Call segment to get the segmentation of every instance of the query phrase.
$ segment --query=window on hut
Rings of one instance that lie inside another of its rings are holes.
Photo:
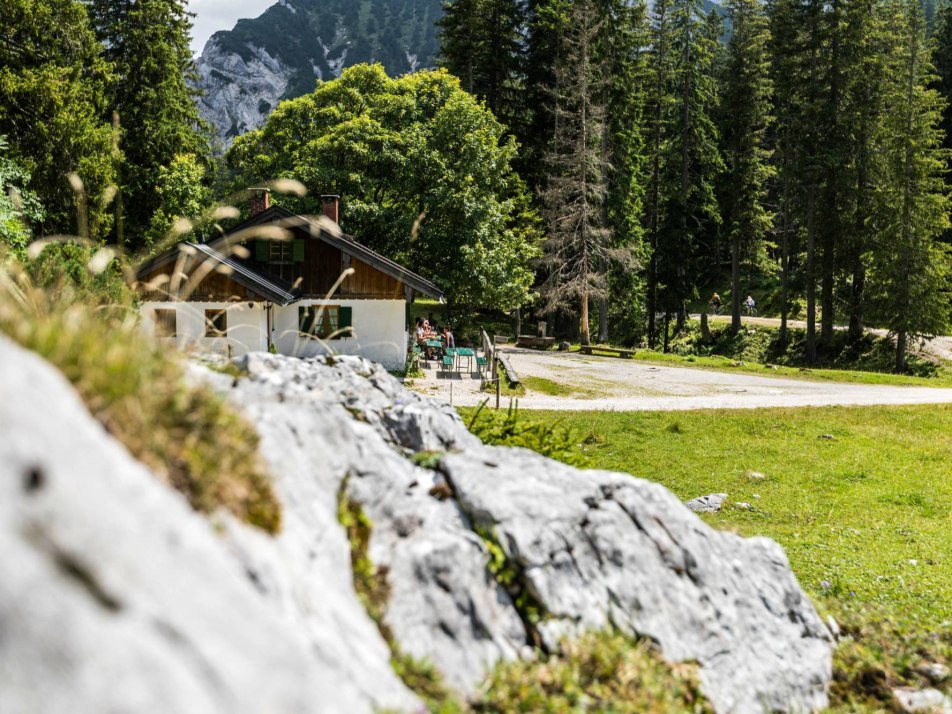
[[[204,311],[205,319],[205,337],[222,337],[226,335],[227,331],[227,311],[223,309],[207,309]]]
[[[352,308],[333,305],[299,306],[299,329],[301,333],[312,335],[322,339],[339,339],[352,336]]]
[[[165,309],[155,309],[155,321],[156,335],[160,337],[175,337],[177,334],[177,314],[175,309],[163,308]]]

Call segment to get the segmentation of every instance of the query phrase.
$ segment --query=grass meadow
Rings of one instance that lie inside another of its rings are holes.
[[[729,499],[721,513],[703,516],[710,525],[749,536],[770,536],[783,546],[802,585],[822,614],[832,616],[843,633],[835,657],[835,679],[831,693],[835,710],[872,711],[891,708],[890,687],[901,685],[925,686],[928,682],[915,671],[924,662],[952,663],[952,410],[952,406],[779,409],[664,413],[530,412],[519,417],[572,433],[573,459],[594,468],[620,471],[659,482],[684,500],[715,492],[728,493]],[[938,686],[951,691],[948,682]]]

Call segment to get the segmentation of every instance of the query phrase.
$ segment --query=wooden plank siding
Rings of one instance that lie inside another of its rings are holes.
[[[252,300],[257,299],[246,287],[237,283],[228,276],[212,271],[189,294],[175,297],[179,300],[206,302],[222,302]],[[140,290],[142,299],[148,301],[163,301],[168,300],[172,297],[168,293],[171,284],[167,282],[155,291]],[[175,267],[174,263],[157,268],[140,278],[140,283],[145,284],[149,283],[162,273],[170,276]],[[181,289],[185,289],[186,280],[182,280]],[[186,271],[191,271],[187,266]]]
[[[342,299],[370,299],[403,300],[406,295],[403,283],[358,259],[346,259],[341,250],[303,231],[295,230],[295,238],[304,240],[303,262],[274,263],[257,261],[255,241],[248,241],[245,245],[250,257],[235,260],[264,276],[283,280],[301,290],[301,299],[320,300],[325,298],[348,264],[356,271],[346,279],[331,298]],[[189,295],[178,298],[196,301],[261,300],[247,288],[237,283],[228,276],[212,271]],[[139,277],[141,283],[148,283],[161,273],[171,276],[176,264],[174,260]],[[158,291],[141,294],[144,300],[167,300],[168,282]],[[190,259],[184,270],[189,273],[193,272],[195,263]]]

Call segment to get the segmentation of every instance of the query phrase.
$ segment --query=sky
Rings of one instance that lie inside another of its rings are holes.
[[[220,30],[229,30],[233,28],[238,19],[257,17],[266,9],[277,2],[277,0],[190,0],[188,6],[190,11],[196,14],[193,30],[192,49],[194,55],[199,55],[210,36]]]

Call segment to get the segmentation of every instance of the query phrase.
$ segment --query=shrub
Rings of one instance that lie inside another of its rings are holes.
[[[486,444],[528,448],[543,455],[580,468],[587,466],[587,459],[578,447],[581,440],[569,429],[558,422],[542,422],[525,418],[518,410],[518,401],[513,401],[505,413],[495,412],[486,408],[488,402],[484,401],[474,411],[468,422],[468,429]]]

